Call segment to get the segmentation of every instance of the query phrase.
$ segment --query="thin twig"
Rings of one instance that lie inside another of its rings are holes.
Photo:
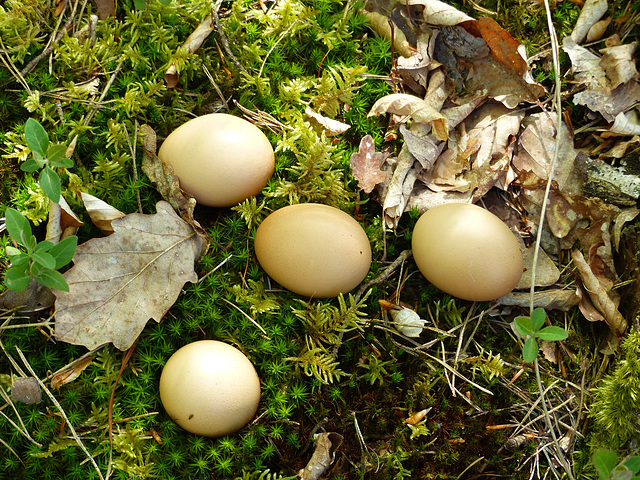
[[[214,19],[219,36],[224,48],[226,52],[234,63],[240,70],[243,73],[248,76],[250,76],[249,72],[242,66],[231,50],[227,39],[221,24],[217,11],[217,8],[214,4],[211,13]]]
[[[209,71],[205,64],[204,66],[203,64],[203,70],[205,74],[216,91],[219,97],[223,103],[226,110],[228,113],[230,110],[227,101],[219,87],[215,81],[212,75]]]
[[[388,267],[383,270],[379,276],[371,280],[359,288],[354,298],[358,302],[361,297],[371,286],[380,284],[387,280],[400,265],[406,260],[412,256],[412,251],[408,249],[401,252],[398,256]]]
[[[49,44],[40,54],[30,61],[24,69],[20,72],[21,76],[25,76],[34,69],[41,60],[52,52],[54,48],[64,35],[67,30],[69,29],[74,17],[77,7],[78,2],[77,1],[74,3],[74,7],[69,17],[60,32],[58,32],[53,38],[53,42],[50,38]],[[59,24],[55,27],[58,28]]]
[[[16,345],[16,349],[23,363],[27,369],[36,380],[42,389],[51,400],[59,411],[68,426],[71,433],[74,439],[83,452],[87,457],[94,467],[100,479],[104,480],[104,477],[94,458],[88,450],[77,433],[71,422],[69,420],[64,410],[53,394],[51,392],[37,375],[20,349]]]

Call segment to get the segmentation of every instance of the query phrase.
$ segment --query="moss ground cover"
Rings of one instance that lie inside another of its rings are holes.
[[[544,436],[534,372],[522,362],[521,350],[508,322],[517,314],[451,298],[428,285],[409,260],[384,282],[374,283],[360,295],[316,301],[271,288],[251,249],[256,226],[269,212],[290,203],[319,201],[346,210],[357,218],[371,240],[375,260],[365,282],[373,280],[408,247],[418,212],[406,214],[396,231],[383,234],[378,203],[359,192],[348,162],[363,135],[371,134],[379,148],[387,125],[382,117],[366,117],[373,102],[391,91],[389,75],[393,66],[390,42],[373,34],[360,12],[360,1],[326,1],[222,2],[219,14],[224,36],[216,31],[195,54],[180,47],[212,8],[210,2],[148,2],[143,8],[129,1],[117,1],[115,15],[97,22],[92,37],[89,15],[97,13],[94,3],[9,0],[0,7],[0,212],[14,206],[30,220],[39,239],[44,237],[49,204],[33,176],[18,169],[28,156],[23,135],[28,118],[40,120],[52,142],[68,143],[77,135],[73,169],[59,168],[63,195],[75,212],[83,211],[78,191],[93,194],[126,213],[153,213],[160,197],[140,169],[142,141],[139,126],[148,123],[161,139],[191,117],[212,112],[264,112],[276,120],[265,131],[276,148],[276,173],[260,196],[231,209],[197,208],[196,217],[206,229],[212,247],[195,268],[202,281],[188,286],[160,324],[149,322],[121,372],[125,354],[107,345],[92,354],[92,361],[76,379],[51,391],[68,419],[48,396],[41,403],[0,406],[0,479],[175,478],[223,478],[262,479],[295,478],[314,452],[313,435],[323,431],[339,432],[345,438],[328,478],[472,478],[476,476],[527,478],[539,467],[544,473],[555,460],[537,455],[538,439]],[[256,419],[237,434],[211,439],[188,434],[175,425],[163,411],[158,392],[159,373],[171,354],[186,343],[207,338],[228,342],[243,351],[254,364],[262,381],[262,398]],[[596,348],[605,328],[585,322],[577,311],[553,318],[570,332],[561,362],[540,361],[550,403],[558,408],[557,420],[574,432],[568,450],[576,475],[594,478],[589,455],[615,429],[617,446],[625,454],[638,430],[625,431],[610,419],[629,407],[624,394],[595,417],[596,433],[586,428],[588,389],[612,367],[594,406],[607,402],[607,389],[616,389],[629,369],[636,377],[637,347],[631,339],[625,347],[626,361],[618,370]],[[0,384],[9,395],[12,376],[27,368],[16,352],[18,347],[40,379],[45,379],[87,352],[84,348],[55,341],[46,313],[30,319],[8,311],[2,313]],[[497,20],[534,55],[548,47],[543,7],[523,1],[484,3],[484,9],[498,11]],[[419,343],[397,334],[379,302],[401,300],[431,322]],[[306,106],[352,125],[347,133],[333,139],[312,126],[303,114]],[[557,3],[554,20],[561,37],[571,30],[580,8],[567,1]],[[175,66],[180,78],[176,88],[167,89],[163,76],[169,65]],[[86,218],[78,233],[81,242],[101,234]],[[551,86],[551,74],[542,61],[533,71],[537,80]],[[7,235],[0,237],[0,265],[7,270]],[[426,417],[410,424],[405,419],[426,409]],[[456,6],[474,16],[484,14],[465,4]],[[96,463],[97,470],[79,445],[78,437]],[[109,437],[109,405],[113,419],[111,443]],[[628,383],[623,393],[634,396]],[[266,335],[247,316],[259,323]]]

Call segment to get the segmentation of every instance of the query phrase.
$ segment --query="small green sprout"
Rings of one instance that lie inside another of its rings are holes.
[[[77,236],[72,236],[61,240],[58,244],[48,241],[38,242],[33,234],[28,220],[14,208],[6,208],[6,228],[10,236],[22,249],[10,245],[6,247],[6,253],[10,260],[12,266],[7,269],[4,280],[5,285],[10,289],[16,291],[21,291],[27,288],[32,278],[47,287],[65,291],[70,290],[66,280],[57,270],[69,263],[72,259],[77,245]]]
[[[594,466],[598,474],[599,480],[635,480],[640,479],[636,474],[640,471],[640,456],[629,456],[619,462],[617,455],[614,451],[607,449],[598,449],[594,454],[592,460]]]
[[[537,357],[539,348],[538,339],[544,341],[558,341],[566,339],[568,336],[567,332],[561,327],[551,326],[543,327],[546,318],[546,314],[543,308],[536,308],[532,313],[530,317],[525,316],[521,316],[514,319],[512,326],[517,335],[526,340],[523,347],[523,355],[525,362],[530,363],[534,361]]]
[[[63,144],[57,144],[49,145],[49,137],[43,126],[36,119],[30,118],[26,121],[24,134],[27,144],[32,153],[32,157],[23,163],[20,167],[22,171],[30,173],[35,171],[41,169],[38,179],[38,183],[49,199],[56,203],[59,203],[61,192],[61,183],[60,178],[54,168],[69,168],[73,166],[73,161],[66,157],[67,146]]]

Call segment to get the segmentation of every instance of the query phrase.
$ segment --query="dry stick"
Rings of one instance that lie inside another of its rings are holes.
[[[90,123],[93,117],[106,96],[116,77],[119,72],[122,68],[123,64],[123,61],[120,61],[117,66],[111,77],[107,83],[97,103],[87,116],[83,123],[86,127]]]
[[[69,28],[73,20],[77,6],[78,2],[76,1],[73,9],[68,19],[60,32],[56,34],[52,42],[50,38],[49,45],[37,56],[31,61],[27,65],[20,73],[23,77],[33,70],[41,60],[52,52],[55,46],[61,39],[65,33]],[[59,25],[55,28],[57,29]]]
[[[215,81],[212,75],[207,68],[206,65],[203,65],[203,70],[205,74],[216,91],[223,104],[228,113],[230,110],[227,101],[219,87]]]
[[[216,28],[220,36],[220,39],[226,52],[243,74],[250,76],[249,72],[242,66],[231,50],[227,39],[223,29],[221,25],[216,6],[213,6],[211,13],[213,17],[216,24]]]
[[[0,411],[0,415],[4,417],[17,431],[34,444],[40,448],[43,446],[33,439],[28,432],[26,427],[22,419],[13,402],[9,396],[2,387],[0,388],[0,392],[4,400],[10,405],[17,417],[20,424],[20,427],[4,413],[5,412]]]
[[[398,256],[386,269],[384,269],[380,275],[374,279],[363,285],[359,288],[355,296],[355,301],[358,302],[366,290],[372,286],[377,285],[387,280],[396,269],[406,260],[412,256],[412,250],[403,250]]]
[[[75,429],[69,420],[64,410],[55,397],[42,381],[36,374],[20,349],[16,346],[17,352],[25,366],[38,383],[42,389],[51,400],[57,408],[67,424],[74,439],[81,449],[85,454],[94,467],[100,479],[104,480],[104,477],[100,469],[95,460],[78,435]]]
[[[32,95],[32,91],[24,78],[20,72],[12,61],[7,49],[2,41],[2,37],[0,37],[0,49],[7,54],[7,58],[5,61],[4,55],[0,54],[0,59],[10,72],[13,76],[23,87],[27,91],[29,95]]]

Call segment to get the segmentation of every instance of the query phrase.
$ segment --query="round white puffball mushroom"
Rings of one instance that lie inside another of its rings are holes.
[[[254,125],[240,118],[227,114],[218,113],[200,116],[185,123],[172,132],[161,145],[158,156],[162,161],[172,166],[180,181],[180,187],[195,198],[198,203],[206,206],[225,207],[235,205],[260,192],[274,172],[275,160],[273,148],[264,133]]]
[[[487,301],[496,299],[507,294],[518,284],[523,272],[523,256],[518,241],[508,227],[495,215],[476,205],[459,203],[448,203],[431,208],[420,217],[414,228],[412,238],[412,249],[415,262],[426,279],[439,289],[458,298],[475,301]]]
[[[244,354],[233,346],[219,341],[203,340],[188,344],[176,351],[168,360],[161,374],[159,389],[162,403],[167,413],[179,426],[192,433],[209,437],[216,437],[232,433],[242,428],[251,421],[257,410],[260,398],[260,384],[258,376],[252,364]]]

